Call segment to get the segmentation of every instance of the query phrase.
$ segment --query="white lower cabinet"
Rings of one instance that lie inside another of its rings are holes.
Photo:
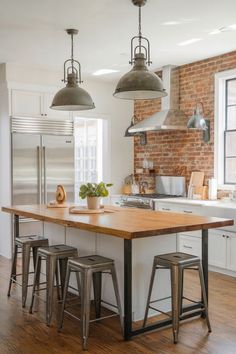
[[[226,236],[224,232],[220,230],[209,230],[209,263],[210,265],[222,268],[226,268],[227,263],[226,261],[227,257],[227,253],[226,240],[227,240]]]
[[[227,231],[226,237],[227,259],[227,269],[234,271],[236,271],[236,234],[228,233]]]

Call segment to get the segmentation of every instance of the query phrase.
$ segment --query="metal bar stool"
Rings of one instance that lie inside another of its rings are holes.
[[[32,297],[30,308],[29,312],[32,313],[33,311],[34,300],[36,292],[46,290],[46,325],[50,326],[52,316],[53,308],[53,295],[55,274],[57,277],[57,268],[59,263],[61,285],[62,293],[64,288],[66,272],[67,263],[69,257],[74,257],[78,256],[77,248],[65,245],[52,245],[54,246],[40,247],[38,250],[36,264],[35,274],[33,286]],[[39,283],[41,264],[42,259],[46,260],[46,289],[36,289],[37,284]]]
[[[204,280],[201,262],[199,258],[192,255],[179,252],[155,256],[154,258],[152,271],[148,295],[143,327],[145,327],[147,321],[149,308],[156,311],[168,315],[166,316],[171,316],[169,314],[158,309],[152,306],[153,302],[154,303],[171,297],[168,297],[151,301],[151,298],[154,281],[156,270],[160,269],[170,269],[171,273],[171,288],[172,310],[172,325],[173,331],[174,343],[178,342],[179,323],[182,313],[182,302],[184,298],[191,302],[196,302],[183,296],[183,273],[185,269],[197,270],[199,274],[201,288],[202,294],[202,304],[201,308],[202,312],[206,318],[207,325],[208,327],[208,331],[211,332],[211,327],[208,314],[208,310],[206,293]]]
[[[30,271],[30,255],[32,249],[33,257],[33,264],[35,270],[37,253],[38,248],[44,246],[48,245],[48,239],[38,236],[34,235],[32,236],[24,236],[15,239],[14,251],[12,263],[11,272],[8,291],[8,297],[10,296],[12,283],[14,282],[22,287],[22,307],[24,308],[26,303],[28,287],[33,285],[29,285],[28,282],[29,274],[35,273]],[[22,250],[22,273],[17,274],[16,269],[17,261],[17,257],[19,253],[19,248],[23,249]],[[21,284],[17,282],[17,277],[22,275],[22,282]]]
[[[70,315],[81,322],[81,328],[82,346],[85,351],[87,348],[87,343],[89,332],[89,323],[110,317],[119,315],[121,327],[123,332],[123,322],[120,298],[119,294],[118,285],[114,262],[113,260],[97,255],[91,255],[89,256],[75,258],[68,261],[62,307],[61,318],[59,323],[58,330],[60,331],[63,325],[64,315],[65,313]],[[80,319],[65,309],[69,282],[71,272],[76,272],[78,287],[81,297],[81,314]],[[107,273],[111,275],[117,304],[116,306],[101,299],[102,273]],[[101,303],[104,303],[117,309],[118,309],[118,313],[102,317],[101,316]],[[95,312],[96,319],[90,321],[90,312],[91,290],[92,280],[93,280]]]

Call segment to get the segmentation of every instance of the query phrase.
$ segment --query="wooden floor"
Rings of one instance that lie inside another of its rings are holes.
[[[180,328],[179,341],[177,345],[173,345],[171,328],[158,331],[136,337],[128,342],[124,342],[120,334],[119,323],[115,317],[98,323],[92,323],[90,326],[89,349],[87,353],[100,354],[105,353],[109,354],[116,353],[147,354],[151,353],[164,354],[236,354],[236,278],[231,277],[211,272],[210,277],[210,316],[213,332],[209,335],[204,320],[200,319],[191,320],[182,324]],[[0,354],[51,354],[58,353],[63,354],[82,353],[79,331],[79,323],[66,317],[62,333],[57,333],[55,319],[50,329],[44,323],[44,306],[40,303],[33,315],[28,314],[28,306],[25,310],[21,308],[21,288],[13,286],[12,296],[8,299],[6,295],[7,291],[10,262],[0,256]],[[199,294],[198,285],[195,275],[192,271],[187,277],[185,284],[185,291],[188,296]]]

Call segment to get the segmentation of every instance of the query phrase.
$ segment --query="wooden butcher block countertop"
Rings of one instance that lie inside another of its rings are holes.
[[[104,207],[114,212],[107,212],[100,214],[80,214],[74,215],[69,213],[69,209],[58,209],[49,208],[45,205],[17,205],[19,206],[2,207],[2,211],[25,217],[66,226],[76,228],[93,232],[111,235],[127,239],[133,239],[142,237],[155,236],[173,233],[205,229],[216,228],[233,225],[233,220],[213,217],[208,217],[193,215],[188,215],[177,213],[165,212],[131,208],[125,208],[110,206]]]

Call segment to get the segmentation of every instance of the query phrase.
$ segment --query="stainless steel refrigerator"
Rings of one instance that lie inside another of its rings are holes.
[[[16,205],[25,204],[43,204],[55,199],[56,186],[61,183],[65,188],[67,195],[67,201],[74,202],[74,152],[73,121],[63,121],[47,120],[34,118],[12,117],[11,120],[12,142],[12,203]]]

